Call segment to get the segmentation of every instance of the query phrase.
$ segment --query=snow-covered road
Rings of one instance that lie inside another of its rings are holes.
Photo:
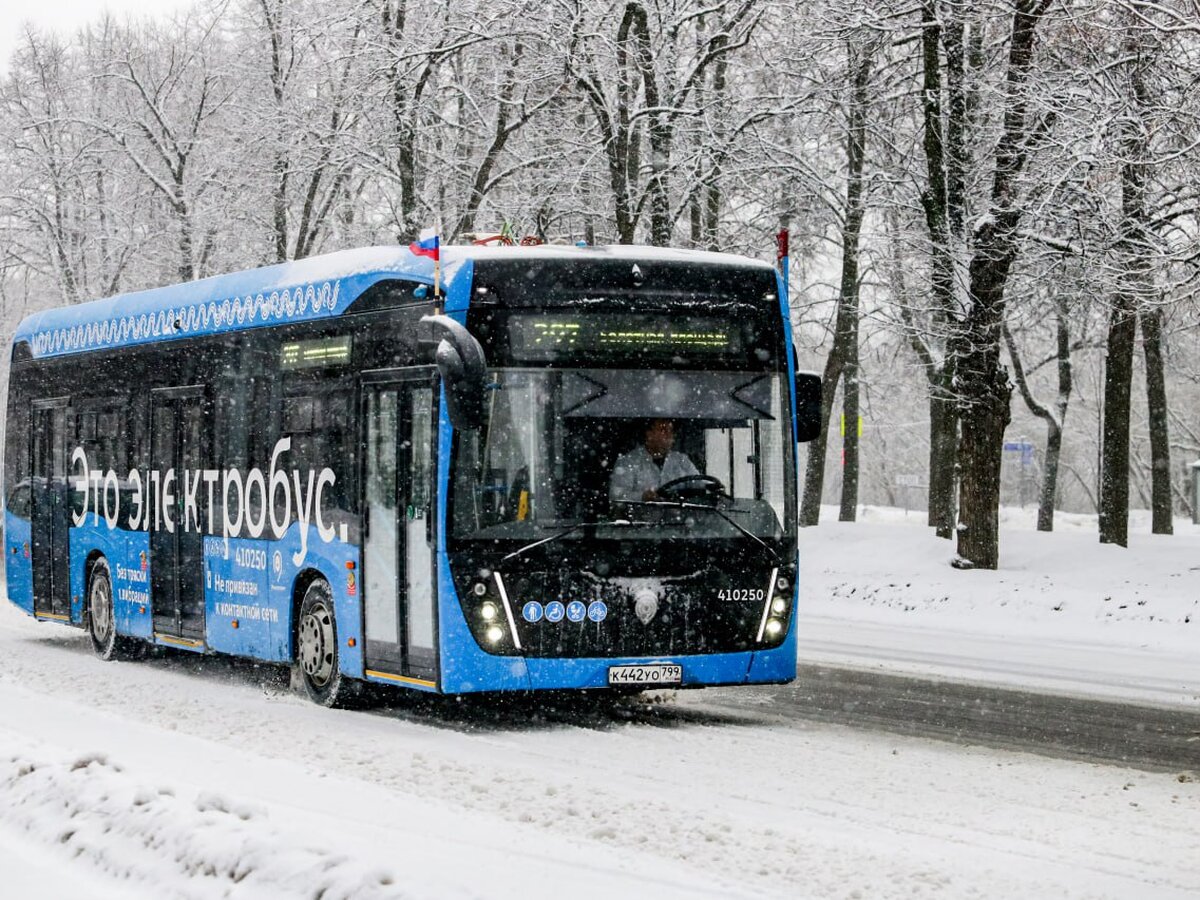
[[[1195,853],[1200,784],[1176,776],[1070,762],[827,725],[715,713],[701,691],[633,711],[585,705],[550,712],[525,702],[496,713],[478,705],[336,713],[316,708],[287,691],[277,672],[230,661],[179,656],[133,664],[104,664],[92,658],[80,632],[31,622],[5,604],[0,614],[0,832],[36,849],[23,877],[53,898],[79,878],[100,893],[140,896],[416,896],[586,896],[1193,896],[1200,891],[1200,857]]]
[[[1200,794],[1196,771],[1150,773],[898,735],[861,726],[871,718],[832,707],[797,715],[798,695],[763,691],[683,693],[649,705],[547,707],[523,700],[496,708],[476,701],[347,713],[319,710],[291,693],[279,671],[226,660],[175,656],[132,665],[94,661],[80,632],[32,622],[0,603],[0,870],[13,896],[119,896],[558,896],[568,889],[581,896],[1195,896],[1200,893],[1200,855],[1195,853]],[[945,566],[946,545],[888,511],[873,511],[858,526],[831,525],[805,532],[805,606],[800,625],[802,660],[890,673],[1157,704],[1189,716],[1200,704],[1200,656],[1193,645],[1200,592],[1200,529],[1188,525],[1172,540],[1137,538],[1128,552],[1097,546],[1085,520],[1037,536],[1013,523],[1001,572],[951,573]],[[907,696],[918,707],[957,702],[944,685],[938,696]],[[994,695],[970,710],[977,718],[998,708]],[[1006,711],[1024,725],[1020,702]]]

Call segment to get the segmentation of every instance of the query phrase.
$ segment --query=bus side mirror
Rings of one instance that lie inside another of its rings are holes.
[[[484,402],[487,386],[487,364],[484,352],[480,344],[463,325],[446,315],[426,315],[420,321],[430,326],[442,336],[435,353],[435,358],[445,391],[450,422],[455,429],[475,430],[482,426],[484,415]]]
[[[822,424],[822,382],[820,376],[814,373],[797,371],[795,377],[796,419],[797,441],[802,443],[812,441],[820,435]]]

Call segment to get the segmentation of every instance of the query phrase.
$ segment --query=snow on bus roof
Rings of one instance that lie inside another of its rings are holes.
[[[340,251],[291,262],[241,271],[34,313],[21,322],[14,335],[14,344],[26,342],[38,358],[294,322],[338,316],[366,289],[378,281],[399,277],[432,284],[434,264],[430,259],[412,254],[407,247],[393,245]],[[442,247],[441,275],[447,309],[464,309],[475,260],[525,259],[584,260],[601,258],[648,262],[657,261],[770,269],[769,264],[733,254],[627,245],[584,247],[542,245],[531,247],[446,246]]]
[[[606,245],[584,246],[544,244],[531,247],[513,246],[444,246],[442,250],[443,258],[462,255],[474,259],[575,259],[582,260],[602,258],[649,262],[659,261],[746,267],[771,269],[770,264],[741,255],[719,252],[640,245]]]

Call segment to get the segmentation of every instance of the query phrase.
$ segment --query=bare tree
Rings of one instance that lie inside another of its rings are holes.
[[[1056,295],[1052,301],[1055,330],[1055,348],[1054,361],[1057,377],[1057,388],[1053,408],[1035,397],[1013,335],[1007,324],[1003,325],[1003,332],[1016,384],[1026,405],[1032,413],[1046,424],[1047,434],[1036,528],[1040,531],[1052,531],[1053,527],[1058,485],[1058,478],[1065,422],[1073,386],[1073,380],[1068,301],[1061,295]]]
[[[575,3],[574,18],[565,58],[575,84],[592,113],[606,162],[618,242],[633,243],[638,225],[648,208],[650,244],[668,245],[674,233],[676,215],[671,201],[674,137],[680,118],[695,116],[698,111],[690,105],[701,88],[708,69],[748,44],[763,14],[754,2],[723,0],[709,8],[693,2],[654,8],[657,18],[652,22],[646,6],[634,0],[625,4],[614,36],[603,35],[581,3]],[[685,32],[707,27],[704,40],[686,52]],[[672,64],[682,60],[682,72]]]
[[[120,148],[169,212],[176,228],[177,277],[187,282],[206,270],[217,233],[214,224],[202,224],[199,206],[205,194],[221,183],[212,177],[213,162],[205,143],[227,106],[233,87],[224,83],[217,60],[220,52],[220,10],[204,17],[194,10],[169,25],[133,24],[121,28],[105,76],[114,82],[113,107],[105,117],[93,119],[91,125]]]
[[[859,37],[848,42],[849,90],[847,133],[847,183],[842,235],[842,265],[834,342],[826,361],[822,384],[822,432],[809,448],[800,523],[808,527],[818,523],[824,475],[827,443],[836,391],[841,381],[843,394],[843,476],[840,521],[855,521],[858,498],[859,453],[859,335],[860,303],[859,242],[866,208],[864,174],[866,155],[867,120],[870,102],[871,76],[875,51],[872,40]]]

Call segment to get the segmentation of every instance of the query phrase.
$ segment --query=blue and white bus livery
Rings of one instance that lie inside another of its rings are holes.
[[[84,628],[102,658],[131,656],[150,643],[294,664],[314,701],[343,704],[362,680],[446,693],[786,682],[794,677],[797,582],[796,445],[819,430],[819,380],[796,370],[779,278],[769,265],[730,255],[639,248],[442,248],[441,295],[433,290],[433,263],[400,247],[386,247],[336,254],[33,314],[20,324],[13,341],[4,466],[6,570],[9,600],[34,617]],[[656,483],[638,494],[613,481],[621,460],[636,460]]]

